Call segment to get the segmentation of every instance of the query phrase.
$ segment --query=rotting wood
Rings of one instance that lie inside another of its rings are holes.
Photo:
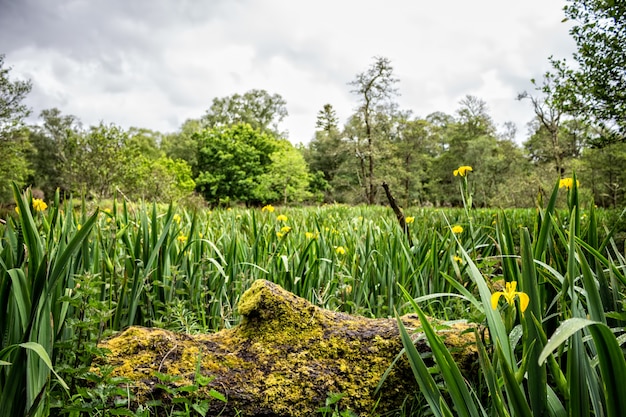
[[[112,375],[128,378],[137,403],[157,398],[166,404],[171,400],[163,389],[159,389],[156,372],[183,377],[178,381],[169,383],[178,386],[192,384],[198,362],[202,375],[215,378],[197,392],[198,400],[208,397],[208,390],[212,388],[223,394],[229,402],[213,400],[208,415],[235,416],[312,416],[322,406],[330,393],[344,393],[339,405],[343,409],[349,408],[358,415],[367,416],[376,405],[376,414],[382,414],[399,408],[405,399],[419,391],[407,360],[403,356],[392,369],[380,392],[380,398],[373,394],[383,374],[402,350],[396,319],[371,319],[322,309],[268,281],[258,279],[242,296],[238,306],[242,319],[238,326],[212,334],[188,335],[152,328],[132,327],[100,345],[111,353],[94,361],[93,369],[96,373],[104,366],[113,366]],[[473,373],[477,356],[472,332],[467,332],[469,325],[458,323],[439,331],[464,372]],[[408,328],[419,328],[417,316],[408,315],[401,318]],[[421,339],[415,343],[420,352],[429,352],[429,346]]]

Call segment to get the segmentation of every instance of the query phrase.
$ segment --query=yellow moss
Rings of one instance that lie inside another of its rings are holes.
[[[242,296],[238,308],[243,318],[240,326],[213,334],[195,336],[177,335],[163,330],[132,328],[103,344],[111,350],[111,355],[95,364],[107,363],[116,367],[116,372],[132,377],[148,393],[152,376],[157,371],[183,376],[183,383],[191,383],[198,359],[201,358],[201,373],[215,377],[209,388],[217,389],[230,399],[224,416],[234,415],[235,408],[245,415],[257,414],[295,417],[313,415],[331,391],[347,394],[340,402],[361,415],[368,415],[378,401],[373,393],[382,376],[402,348],[395,319],[375,320],[322,310],[267,281],[258,281]],[[407,361],[402,359],[392,370],[382,391],[385,395],[377,406],[377,412],[391,411],[398,407],[410,392],[416,390],[415,381]],[[466,353],[472,335],[459,335],[462,325],[445,333],[446,344],[461,346]],[[407,316],[402,318],[408,327],[419,328],[419,322],[414,316]]]

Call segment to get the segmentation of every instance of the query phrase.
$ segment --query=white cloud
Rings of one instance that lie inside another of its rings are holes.
[[[531,87],[528,80],[549,70],[548,56],[569,57],[574,48],[566,25],[561,23],[563,1],[530,0],[523,2],[505,2],[494,0],[427,2],[392,0],[385,2],[347,0],[291,1],[286,0],[192,1],[96,1],[62,0],[52,3],[42,0],[0,1],[0,53],[6,53],[6,63],[14,67],[13,74],[33,79],[33,90],[27,101],[37,113],[49,107],[58,107],[65,113],[76,115],[87,125],[103,122],[168,131],[176,130],[186,118],[202,116],[213,99],[257,88],[285,97],[290,114],[283,124],[293,142],[306,142],[313,137],[316,115],[325,103],[331,103],[344,122],[357,106],[357,97],[350,94],[349,82],[372,63],[373,56],[386,56],[392,61],[399,84],[401,107],[423,117],[438,110],[452,115],[466,93],[485,99],[496,124],[514,120],[521,134],[525,134],[524,126],[533,116],[529,105],[514,100],[517,93]]]

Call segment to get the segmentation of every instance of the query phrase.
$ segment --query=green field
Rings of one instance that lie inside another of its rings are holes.
[[[429,372],[406,338],[405,348],[426,399],[419,415],[515,416],[548,415],[626,415],[624,344],[626,263],[617,220],[619,213],[594,209],[592,204],[579,203],[575,186],[571,190],[555,188],[552,199],[546,198],[540,208],[515,210],[406,208],[410,241],[390,207],[330,205],[300,208],[267,207],[191,211],[182,207],[134,204],[121,200],[101,203],[99,207],[83,201],[50,201],[47,207],[16,190],[17,208],[0,227],[0,415],[148,415],[156,409],[134,413],[127,402],[112,402],[119,393],[115,382],[88,371],[99,341],[130,325],[158,327],[187,333],[212,332],[238,324],[236,307],[239,297],[257,279],[268,279],[321,307],[369,317],[391,317],[413,311],[446,320],[464,319],[490,329],[486,347],[479,343],[482,372],[480,385],[468,387],[434,336],[425,328],[438,367]],[[503,290],[512,281],[531,301],[523,315],[518,300],[526,297]],[[496,309],[491,308],[492,292],[504,292]],[[167,415],[199,415],[173,410]]]

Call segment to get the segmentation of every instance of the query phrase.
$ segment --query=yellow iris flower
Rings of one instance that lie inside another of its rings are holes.
[[[573,187],[573,178],[564,178],[559,181],[559,188],[566,188],[567,190],[571,190]],[[578,187],[580,183],[577,179],[576,184],[577,188]]]
[[[466,176],[467,173],[473,171],[473,168],[470,166],[460,166],[459,168],[453,171],[454,176],[459,176],[463,177]]]
[[[32,205],[34,210],[37,211],[45,211],[47,208],[48,207],[46,203],[41,199],[33,198],[32,201]]]
[[[454,234],[461,234],[463,231],[464,230],[462,226],[458,225],[456,225],[452,227],[451,230]]]
[[[415,219],[415,217],[411,216],[407,216],[405,219],[406,224],[410,224],[414,223]]]
[[[286,215],[280,214],[282,215],[278,215],[276,218],[277,221],[284,222],[288,220],[288,217]]]
[[[517,296],[520,301],[520,308],[523,313],[529,305],[529,297],[526,293],[522,292],[516,291],[517,281],[506,282],[506,287],[504,292],[499,291],[492,294],[491,299],[491,305],[493,309],[497,309],[498,301],[502,295],[510,305],[514,305],[514,301]]]
[[[261,211],[263,212],[266,211],[270,213],[274,212],[275,208],[270,204],[269,204],[265,206],[264,206]]]

